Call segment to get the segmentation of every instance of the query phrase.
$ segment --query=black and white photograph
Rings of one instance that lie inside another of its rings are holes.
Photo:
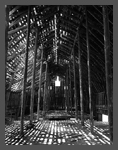
[[[5,20],[5,109],[5,145],[63,145],[61,146],[72,145],[76,146],[83,145],[113,145],[113,5],[4,5],[5,14],[4,18]]]

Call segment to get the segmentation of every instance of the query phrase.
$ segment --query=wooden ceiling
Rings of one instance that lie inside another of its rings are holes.
[[[36,75],[35,80],[35,87],[38,87],[39,83],[40,55],[40,51],[42,47],[45,55],[49,65],[49,72],[52,78],[57,74],[63,78],[65,75],[69,63],[72,66],[72,49],[75,48],[76,64],[76,71],[78,76],[77,81],[79,81],[78,60],[78,41],[77,39],[74,46],[74,43],[77,32],[79,35],[82,60],[82,73],[83,85],[85,88],[88,86],[87,71],[87,57],[86,34],[86,10],[87,12],[89,31],[90,53],[91,79],[92,88],[95,93],[105,90],[105,67],[104,44],[104,34],[103,19],[102,6],[96,5],[90,5],[86,6],[80,5],[31,5],[30,30],[29,45],[28,60],[27,83],[27,88],[30,88],[31,84],[32,76],[33,63],[35,42],[35,27],[37,23],[38,29],[38,47],[37,52],[36,67],[35,71]],[[17,91],[22,90],[23,74],[24,69],[25,53],[27,34],[27,29],[28,5],[11,5],[8,6],[9,10],[8,33],[8,48],[7,52],[6,73],[6,81],[7,85],[11,84],[11,91]],[[113,74],[113,7],[109,5],[108,7],[107,5],[109,17],[110,42],[111,62],[112,65],[111,68]],[[73,76],[73,70],[71,66],[71,75]]]

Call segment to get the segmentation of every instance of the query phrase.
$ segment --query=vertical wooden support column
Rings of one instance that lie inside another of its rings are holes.
[[[67,73],[66,71],[65,84],[65,96],[66,94],[65,101],[66,99],[65,104],[66,112],[68,112],[68,96],[67,89],[68,91],[67,86]]]
[[[74,93],[75,107],[75,118],[78,119],[78,106],[77,95],[77,91],[76,78],[76,74],[75,61],[75,50],[73,48],[73,63],[74,77]]]
[[[51,86],[52,88],[51,80],[51,76],[49,75],[49,111],[50,109],[51,97],[52,93],[52,89],[50,89]]]
[[[35,74],[36,64],[37,50],[38,36],[38,29],[36,26],[35,33],[36,31],[35,45],[34,57],[33,64],[33,70],[32,79],[31,92],[31,96],[30,109],[30,124],[32,124],[33,119],[33,115],[34,101],[34,96],[35,86],[34,88],[35,80]]]
[[[46,111],[48,111],[48,107],[49,97],[48,99],[49,93],[49,74],[47,72],[47,80],[46,84],[47,82],[46,89]]]
[[[46,109],[46,104],[47,90],[47,86],[46,88],[47,84],[47,61],[45,61],[46,65],[45,72],[45,77],[44,88],[44,92],[43,105],[43,114],[45,117]]]
[[[67,113],[67,87],[66,83],[67,79],[67,74],[66,72],[65,80],[64,84],[65,82],[64,86],[65,84],[65,110]]]
[[[110,37],[109,28],[109,24],[108,13],[107,6],[103,6],[103,15],[104,31],[104,43],[105,59],[105,68],[106,84],[106,94],[108,105],[108,116],[109,124],[110,140],[112,145],[113,143],[113,100],[112,93],[111,89],[112,91],[111,85],[112,87],[111,82],[111,70],[110,55]]]
[[[7,51],[8,51],[9,6],[8,5],[5,5],[5,60],[7,60]],[[5,62],[7,62],[5,61]]]
[[[69,77],[68,72],[69,74],[69,68],[67,71],[67,79],[66,84],[68,88],[67,89],[67,111],[68,113],[70,109],[68,108],[70,107],[69,102]]]
[[[81,66],[82,68],[81,61],[81,54],[80,41],[79,34],[78,36],[78,57],[79,71],[79,78],[80,92],[80,100],[81,114],[81,125],[84,126],[84,108],[83,97],[83,93],[82,80],[82,70]]]
[[[8,101],[7,95],[6,82],[6,74],[7,70],[6,65],[7,60],[8,46],[8,35],[9,21],[9,6],[6,5],[5,8],[5,14],[6,12],[5,21],[5,116],[6,114],[7,107]]]
[[[48,88],[49,86],[48,91],[48,112],[50,108],[51,95],[50,87],[51,85],[51,79],[49,74],[49,77]]]
[[[49,75],[47,72],[47,76],[46,87],[46,113],[48,110],[48,106],[49,100],[48,95],[49,97]],[[48,70],[46,71],[48,72]]]
[[[69,90],[70,94],[69,92],[70,98],[70,110],[72,115],[72,99],[71,86],[71,76],[70,63],[69,65],[69,80],[70,82],[69,86]]]
[[[69,94],[69,77],[68,72],[69,74],[69,69],[67,69],[67,77],[66,81],[67,89],[67,111],[68,113],[70,109],[69,106],[70,108],[69,103],[70,103],[69,98],[70,97]]]
[[[67,89],[66,85],[67,87],[66,82],[66,76],[65,78],[64,84],[65,88],[64,90],[65,96],[65,110],[67,113]]]
[[[53,109],[57,108],[56,107],[55,102],[55,83],[53,83],[53,99],[52,97],[53,105]]]
[[[62,88],[62,109],[64,109],[64,86],[63,79],[61,83],[63,84],[61,84]]]
[[[43,48],[41,51],[41,60],[40,67],[39,80],[39,87],[38,94],[38,98],[37,111],[37,121],[39,118],[40,105],[41,93],[41,89],[42,77],[42,73],[43,59]]]
[[[5,7],[5,84],[6,82],[6,64],[7,60],[8,46],[8,35],[9,21],[9,7],[7,4]],[[5,86],[5,88],[6,88],[6,87]]]
[[[87,10],[86,11],[86,34],[87,48],[87,59],[88,73],[88,82],[89,96],[89,103],[90,115],[90,119],[91,133],[93,133],[93,108],[92,104],[91,91],[91,84],[90,69],[90,51],[89,38],[89,34],[88,30],[89,32],[88,25]]]
[[[65,78],[63,81],[63,108],[65,111],[65,96],[64,98],[65,94],[65,92],[64,85],[65,87],[64,82]]]
[[[21,124],[20,129],[20,134],[23,134],[23,130],[24,118],[24,107],[26,96],[26,92],[25,94],[26,90],[27,78],[27,73],[28,59],[28,50],[29,42],[30,28],[30,15],[31,9],[29,5],[28,7],[28,22],[27,37],[27,41],[26,48],[25,57],[26,55],[25,60],[24,74],[23,85],[22,93],[21,104],[21,122],[20,126]]]
[[[52,93],[53,93],[52,97],[53,109],[55,108],[55,100],[54,102],[55,98],[55,87],[53,82],[52,85]]]

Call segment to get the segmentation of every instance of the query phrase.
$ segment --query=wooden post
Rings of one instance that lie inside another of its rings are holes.
[[[86,11],[86,34],[87,48],[87,59],[88,73],[88,82],[89,96],[89,103],[90,115],[90,119],[91,133],[93,133],[93,109],[91,95],[91,84],[90,69],[90,53],[89,38],[89,34],[88,30],[89,32],[88,25],[87,10]]]
[[[53,101],[54,105],[54,110],[56,110],[56,91],[55,82],[53,85],[54,91],[53,100],[54,102]]]
[[[70,107],[69,103],[70,105],[69,97],[69,76],[68,72],[69,74],[69,69],[67,69],[67,81],[66,81],[68,89],[67,87],[67,112],[69,112],[70,108]]]
[[[38,36],[38,28],[36,27],[35,31],[36,33],[35,46],[34,56],[33,67],[32,81],[31,90],[31,96],[30,109],[30,124],[32,124],[33,119],[33,115],[34,101],[34,96],[35,86],[34,88],[35,80],[35,74],[36,64],[37,50]]]
[[[80,99],[81,113],[81,125],[84,126],[84,109],[83,96],[83,92],[82,79],[82,70],[81,66],[82,68],[81,61],[81,54],[80,41],[79,34],[78,36],[78,57],[79,71],[79,78],[80,92]]]
[[[50,75],[47,76],[49,77],[48,84],[48,112],[50,108],[51,93],[50,89],[51,83]]]
[[[70,97],[70,108],[71,106],[70,110],[72,115],[72,99],[71,86],[71,76],[70,63],[69,65],[69,80],[70,82],[69,87],[70,95],[69,93]]]
[[[66,82],[66,78],[65,76],[64,85],[64,89],[65,101],[65,110],[67,113],[67,93]]]
[[[49,105],[49,75],[47,72],[47,76],[46,87],[46,113],[48,111]],[[48,70],[46,71],[48,72]]]
[[[113,143],[113,101],[112,90],[111,92],[112,88],[111,85],[112,87],[111,80],[112,82],[111,77],[111,65],[110,60],[111,62],[110,57],[110,37],[109,24],[108,13],[107,6],[104,5],[103,8],[103,15],[104,31],[104,43],[105,59],[105,68],[106,84],[106,96],[108,104],[108,114],[109,124],[110,140],[112,145]]]
[[[7,5],[5,5],[5,61],[6,59],[5,64],[7,60],[8,44],[8,35],[9,21],[9,6]]]
[[[63,79],[63,108],[65,111],[65,93],[64,84],[64,80],[66,79]]]
[[[50,89],[50,86],[52,86],[51,81],[51,76],[49,74],[49,111],[50,109],[51,97],[52,93],[52,89]]]
[[[55,84],[53,82],[53,105],[54,107],[52,108],[56,109],[55,100],[55,93],[56,95],[55,90]]]
[[[65,84],[65,109],[67,113],[68,102],[66,101],[68,100],[67,97],[67,73],[66,71]]]
[[[25,56],[26,54],[25,61],[24,74],[23,87],[22,91],[21,106],[21,117],[20,132],[21,136],[23,134],[23,130],[24,118],[24,107],[26,96],[25,98],[26,94],[25,92],[26,92],[27,78],[27,73],[28,59],[28,50],[29,42],[30,28],[30,18],[31,8],[30,7],[32,6],[28,6],[28,23],[27,36],[27,40],[26,49]]]
[[[64,109],[64,91],[63,80],[61,81],[62,91],[61,89],[62,93],[62,109]]]
[[[75,50],[73,48],[73,63],[74,77],[74,93],[75,107],[75,118],[78,119],[78,106],[77,95],[77,91],[76,78],[76,73],[75,60]]]
[[[39,81],[39,87],[38,94],[38,98],[37,111],[37,121],[39,118],[40,105],[41,93],[41,89],[42,77],[42,73],[43,59],[43,48],[41,51],[41,59],[40,68]]]
[[[8,54],[8,28],[9,28],[9,6],[5,5],[5,83],[6,83],[6,62],[7,62],[7,54]],[[5,86],[5,89],[6,89],[6,86]],[[5,85],[6,85],[6,84]]]
[[[8,100],[7,95],[7,91],[6,86],[7,88],[6,84],[6,80],[7,66],[6,68],[7,60],[8,46],[8,35],[9,21],[9,6],[6,5],[5,8],[6,17],[5,15],[6,19],[5,17],[5,114],[6,116],[7,104]]]
[[[47,82],[46,83],[47,85],[46,85],[46,113],[48,111],[48,102],[49,102],[49,98],[48,97],[49,96],[49,76],[47,72]],[[48,99],[47,98],[48,98]]]
[[[69,79],[68,72],[69,70],[67,68],[67,74],[66,83],[66,87],[68,87],[67,90],[67,112],[69,112],[69,84],[68,77]]]
[[[45,117],[46,109],[46,102],[47,90],[47,86],[46,88],[47,84],[47,61],[45,61],[46,66],[45,71],[45,75],[44,88],[44,92],[43,105],[43,114]]]

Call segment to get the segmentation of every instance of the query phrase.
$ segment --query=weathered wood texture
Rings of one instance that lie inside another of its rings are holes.
[[[80,100],[81,114],[81,123],[83,127],[84,125],[84,105],[83,92],[82,79],[82,69],[81,60],[82,62],[81,58],[81,54],[80,41],[80,35],[78,35],[78,57],[79,71],[79,83],[80,89],[79,87],[80,91]]]
[[[22,135],[23,133],[23,125],[24,119],[23,121],[24,117],[24,108],[25,104],[24,106],[26,97],[26,91],[27,77],[27,72],[28,58],[28,49],[29,43],[30,29],[30,17],[31,9],[29,5],[28,8],[28,22],[27,37],[27,41],[25,55],[25,66],[24,71],[23,86],[22,92],[21,107],[21,131],[20,131]]]
[[[35,47],[34,54],[33,67],[32,80],[31,91],[31,95],[30,108],[30,123],[32,124],[33,119],[33,115],[34,103],[34,99],[35,85],[34,87],[35,83],[35,73],[36,65],[37,51],[38,37],[38,29],[36,26],[35,33],[36,34],[35,41]]]
[[[29,121],[25,121],[24,124],[24,136],[19,135],[20,126],[18,121],[16,122],[15,122],[9,126],[5,126],[5,144],[8,145],[108,145],[110,144],[110,140],[108,136],[104,133],[107,128],[107,125],[101,123],[102,127],[98,127],[100,126],[98,125],[94,127],[95,135],[92,135],[90,132],[90,124],[87,120],[85,123],[85,128],[82,128],[81,125],[81,121],[79,120],[55,120],[40,120],[34,122],[34,127],[30,129],[27,128],[29,123]],[[60,114],[64,114],[66,112],[60,112]],[[104,125],[104,129],[103,127]]]
[[[43,113],[45,117],[46,110],[47,96],[47,76],[48,66],[46,60],[45,63],[45,78],[44,87],[44,91],[43,95],[44,93],[43,100]]]
[[[69,92],[70,98],[70,112],[72,115],[72,91],[71,87],[72,89],[71,80],[71,74],[70,63],[69,66],[69,90],[70,94]]]
[[[91,90],[91,75],[90,60],[90,49],[89,38],[89,34],[88,30],[89,32],[88,21],[87,8],[86,9],[86,36],[87,50],[87,60],[88,74],[88,84],[89,98],[89,105],[90,113],[91,127],[91,134],[93,131],[93,122],[94,124],[93,117],[93,107],[92,103]]]
[[[75,109],[75,116],[77,120],[78,118],[78,106],[77,93],[77,88],[76,75],[75,61],[75,49],[73,49],[73,69],[74,73],[73,71],[74,75],[74,95]]]
[[[40,106],[41,96],[41,89],[42,77],[42,73],[43,59],[43,48],[41,51],[41,60],[40,67],[39,80],[39,87],[38,94],[38,98],[37,111],[37,120],[39,117]]]
[[[112,86],[111,82],[112,84],[111,73],[111,67],[110,52],[110,35],[109,26],[108,13],[107,6],[103,6],[103,15],[104,31],[104,43],[105,59],[105,68],[106,84],[106,95],[108,104],[108,108],[109,128],[110,135],[111,145],[113,141],[113,97],[112,93],[113,94],[112,90],[113,90]]]

